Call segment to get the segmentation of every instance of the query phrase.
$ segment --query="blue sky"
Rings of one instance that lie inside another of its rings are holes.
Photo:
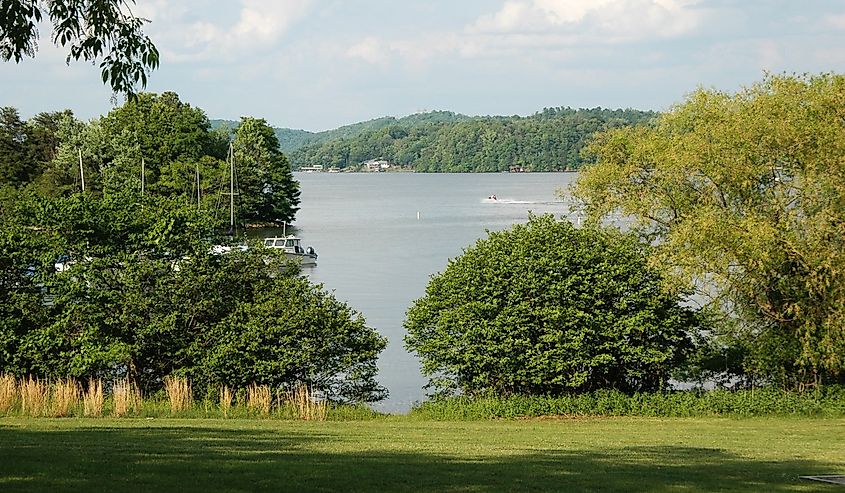
[[[764,72],[845,72],[845,1],[823,0],[389,0],[242,0],[225,2],[206,0],[138,0],[133,11],[151,20],[145,30],[161,50],[161,67],[152,74],[148,91],[176,91],[182,100],[204,109],[210,118],[236,119],[243,115],[263,117],[276,126],[323,130],[384,115],[400,116],[424,110],[444,109],[469,114],[530,114],[547,106],[620,107],[665,110],[699,85],[732,92],[761,78]],[[80,118],[91,118],[110,111],[110,91],[100,83],[98,67],[83,63],[64,64],[66,52],[49,43],[49,26],[43,26],[38,57],[21,63],[0,63],[0,106],[16,106],[26,119],[37,112],[71,108]]]

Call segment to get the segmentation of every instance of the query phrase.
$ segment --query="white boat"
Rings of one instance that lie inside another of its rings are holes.
[[[316,260],[318,256],[314,249],[310,246],[303,250],[301,244],[301,239],[293,235],[288,235],[280,237],[269,237],[264,239],[264,247],[283,250],[288,259],[299,261],[300,265],[305,266],[312,266],[316,265]]]

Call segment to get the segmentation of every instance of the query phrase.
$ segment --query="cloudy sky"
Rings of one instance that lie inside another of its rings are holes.
[[[665,109],[699,85],[732,91],[761,78],[764,72],[845,72],[845,0],[228,0],[137,0],[134,12],[152,21],[145,29],[161,51],[161,67],[153,73],[148,91],[176,91],[182,100],[204,109],[211,118],[236,119],[243,115],[263,117],[276,126],[323,130],[384,115],[400,116],[425,110],[444,109],[469,114],[527,114],[553,106]],[[84,63],[64,64],[65,51],[50,45],[47,25],[36,61],[0,63],[0,106],[16,106],[26,119],[37,112],[69,108],[85,120],[110,110],[110,91],[102,85],[97,67]]]

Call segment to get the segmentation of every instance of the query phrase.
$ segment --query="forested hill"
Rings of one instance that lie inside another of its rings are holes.
[[[365,160],[383,159],[393,164],[423,172],[489,172],[506,171],[516,167],[531,171],[557,171],[578,169],[582,163],[580,152],[595,132],[609,128],[639,124],[656,117],[656,112],[627,109],[576,109],[561,107],[545,109],[531,116],[494,116],[472,117],[445,111],[438,111],[415,114],[401,118],[383,117],[318,133],[289,129],[275,129],[283,151],[290,158],[293,169],[321,164],[324,168],[358,169]],[[216,126],[227,122],[218,120],[211,123]]]
[[[381,128],[364,131],[355,136],[333,139],[306,145],[289,154],[293,168],[320,164],[325,167],[353,168],[370,159],[381,159],[422,172],[489,172],[506,171],[515,167],[530,171],[557,171],[578,169],[581,164],[581,150],[595,132],[609,128],[641,123],[652,119],[657,114],[651,111],[594,109],[548,108],[529,117],[477,117],[451,121],[416,121],[406,123],[401,120]]]
[[[307,145],[318,145],[328,141],[353,138],[367,132],[371,132],[398,125],[408,127],[438,123],[454,123],[469,120],[474,117],[454,113],[449,111],[433,111],[409,115],[401,118],[387,116],[343,126],[336,129],[319,132],[312,132],[300,129],[280,128],[275,128],[282,152],[289,154]],[[210,120],[213,129],[224,125],[233,128],[237,126],[239,122],[227,120]]]

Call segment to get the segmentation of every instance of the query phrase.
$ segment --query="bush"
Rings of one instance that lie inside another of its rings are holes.
[[[552,216],[531,217],[527,225],[518,225],[507,231],[491,233],[448,264],[446,271],[432,277],[424,296],[412,305],[405,320],[407,348],[420,356],[423,372],[430,377],[430,386],[444,392],[550,395],[615,388],[625,393],[665,389],[670,372],[681,362],[690,343],[688,333],[699,329],[696,314],[661,289],[661,276],[646,265],[646,248],[631,237],[605,229],[589,228],[578,229],[566,222],[556,222]]]
[[[773,387],[751,390],[740,390],[684,391],[625,394],[615,390],[604,390],[576,395],[548,396],[513,396],[503,397],[488,395],[474,397],[462,396],[426,402],[413,409],[411,416],[422,419],[449,420],[465,420],[554,416],[633,416],[656,417],[705,417],[716,416],[739,417],[788,416],[837,418],[845,416],[845,386],[829,386],[819,390],[803,393],[786,391]]]
[[[221,255],[212,254],[212,245],[225,242],[210,215],[177,201],[146,197],[140,203],[137,194],[127,191],[51,198],[19,194],[14,210],[5,211],[0,228],[0,373],[54,380],[70,377],[80,381],[92,378],[109,381],[126,379],[144,395],[153,395],[163,389],[166,376],[191,378],[197,397],[221,387],[244,388],[253,384],[289,389],[303,383],[331,400],[368,402],[381,399],[387,392],[375,381],[377,356],[387,341],[365,323],[363,317],[320,286],[312,285],[282,253],[258,246]],[[56,269],[56,259],[63,259],[63,267]]]

